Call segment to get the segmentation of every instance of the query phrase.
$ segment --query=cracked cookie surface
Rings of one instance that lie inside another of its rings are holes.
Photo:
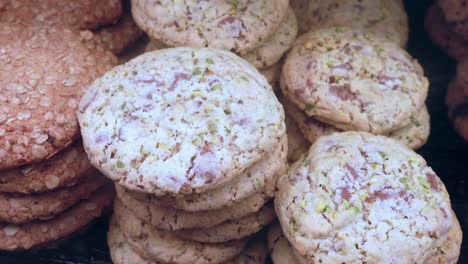
[[[447,237],[453,222],[449,197],[444,185],[422,157],[395,140],[362,132],[345,132],[322,137],[309,150],[308,156],[296,162],[287,174],[280,178],[275,199],[275,208],[286,236],[296,250],[310,262],[337,263],[423,263],[437,254],[438,250]]]
[[[185,195],[215,189],[230,181],[240,173],[260,160],[277,146],[285,132],[284,113],[270,86],[259,72],[242,59],[229,52],[218,50],[187,48],[176,48],[146,53],[108,72],[92,84],[80,103],[79,118],[84,145],[92,164],[119,184],[129,189],[160,195]]]
[[[410,117],[416,113],[424,104],[428,90],[428,81],[419,63],[410,56],[407,52],[390,42],[384,41],[374,36],[345,28],[331,28],[305,34],[297,40],[293,49],[289,52],[282,70],[281,81],[281,88],[285,96],[309,116],[313,116],[319,120],[341,129],[371,132],[375,134],[383,134],[407,125],[410,121]]]
[[[288,0],[250,0],[192,1],[179,1],[165,0],[161,1],[151,0],[132,0],[132,13],[137,24],[152,37],[158,39],[169,46],[207,47],[232,51],[241,54],[253,50],[270,37],[279,27],[288,10]]]
[[[273,186],[276,182],[279,175],[283,174],[287,168],[286,155],[289,150],[287,137],[283,136],[279,146],[271,152],[267,154],[264,158],[247,169],[222,187],[205,192],[177,197],[163,196],[165,197],[153,197],[153,201],[159,205],[165,206],[190,212],[194,212],[206,210],[216,210],[231,206],[257,193],[262,192],[269,186]]]

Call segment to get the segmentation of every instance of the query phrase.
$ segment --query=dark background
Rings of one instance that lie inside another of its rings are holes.
[[[444,101],[447,86],[449,81],[453,78],[456,64],[430,42],[424,28],[424,21],[425,13],[432,0],[407,0],[405,4],[410,18],[410,29],[411,35],[408,50],[423,66],[426,74],[430,80],[430,90],[427,102],[431,116],[431,135],[428,142],[419,152],[433,168],[445,184],[450,193],[453,205],[464,231],[468,230],[468,187],[465,179],[468,175],[468,144],[461,139],[452,128],[447,116],[447,111]],[[43,249],[39,251],[21,252],[16,253],[0,252],[0,264],[58,264],[111,263],[106,242],[107,220],[101,219],[60,247],[53,249]],[[459,263],[468,263],[468,253],[466,240],[464,239]]]

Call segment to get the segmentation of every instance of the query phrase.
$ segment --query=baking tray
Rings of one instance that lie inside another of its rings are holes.
[[[447,117],[447,109],[444,102],[447,85],[454,75],[456,64],[431,43],[424,29],[424,21],[425,13],[432,1],[426,0],[409,0],[405,3],[410,19],[410,29],[411,33],[408,50],[423,66],[426,74],[430,80],[429,96],[427,102],[431,116],[431,135],[428,142],[419,152],[433,168],[445,184],[451,196],[452,204],[461,224],[463,231],[468,230],[468,143],[464,142],[454,131]],[[0,252],[0,264],[82,264],[93,263],[98,264],[111,263],[106,242],[107,220],[103,218],[98,221],[57,248],[23,252]],[[465,238],[459,262],[460,263],[468,263],[468,250]]]

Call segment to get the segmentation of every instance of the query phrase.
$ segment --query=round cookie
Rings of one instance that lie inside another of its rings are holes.
[[[395,140],[362,132],[345,132],[319,138],[309,151],[308,156],[296,162],[287,174],[280,178],[275,199],[275,209],[286,236],[296,250],[310,262],[335,263],[351,263],[356,260],[369,263],[424,263],[436,254],[438,249],[446,238],[453,222],[449,196],[444,185],[422,157]]]
[[[157,38],[168,46],[174,47],[178,46],[207,47],[232,51],[240,54],[244,54],[258,47],[272,35],[279,27],[287,13],[288,7],[288,0],[233,1],[223,0],[215,2],[208,1],[200,2],[175,2],[168,0],[161,1],[149,0],[132,0],[132,14],[137,24],[153,38]]]
[[[273,264],[282,264],[286,263],[297,264],[302,263],[298,261],[294,253],[294,249],[284,235],[279,223],[275,223],[271,225],[268,231],[268,246],[270,254]]]
[[[273,35],[257,48],[252,51],[241,56],[245,59],[251,64],[258,69],[265,69],[279,62],[281,58],[293,45],[297,35],[298,31],[298,22],[293,10],[289,6],[286,16],[281,24],[279,28]]]
[[[80,140],[75,143],[51,158],[40,163],[27,164],[13,169],[0,171],[0,192],[7,193],[20,193],[24,194],[41,193],[46,192],[74,184],[87,174],[89,170],[93,170]],[[3,130],[0,127],[0,132]]]
[[[89,43],[84,44],[78,35],[71,30],[66,28],[18,27],[4,23],[0,29],[0,44],[2,51],[0,58],[3,62],[1,66],[0,77],[0,86],[2,90],[0,97],[0,169],[7,169],[30,163],[41,161],[50,157],[64,148],[79,137],[79,128],[76,113],[78,102],[91,82],[110,68],[116,62],[116,58],[102,46]]]
[[[309,116],[313,116],[323,122],[344,130],[354,130],[370,132],[377,134],[384,134],[407,125],[410,121],[410,117],[423,107],[428,91],[428,82],[419,63],[410,57],[408,53],[391,42],[387,42],[368,34],[344,28],[331,28],[305,34],[298,39],[293,49],[289,52],[282,70],[281,83],[281,88],[286,98],[295,104]]]
[[[161,229],[171,231],[175,230],[201,228],[207,228],[215,226],[232,219],[238,219],[255,212],[259,211],[265,203],[273,197],[274,190],[276,181],[263,192],[265,193],[256,193],[250,197],[236,203],[229,207],[216,210],[212,210],[195,212],[188,212],[163,206],[154,201],[154,197],[151,195],[129,192],[120,186],[116,185],[117,195],[123,204],[141,219],[145,219],[149,223]]]
[[[228,241],[240,239],[256,233],[273,221],[276,217],[272,203],[268,203],[262,207],[259,211],[245,216],[239,219],[229,220],[213,227],[201,229],[186,229],[178,231],[175,234],[182,238],[207,243],[220,243]]]
[[[468,41],[462,38],[453,32],[449,27],[443,16],[442,12],[438,6],[434,4],[428,10],[426,17],[425,23],[425,27],[432,41],[441,49],[451,57],[456,60],[461,60],[464,58],[468,57]]]
[[[197,212],[205,210],[217,210],[231,206],[259,192],[263,192],[266,188],[271,189],[276,183],[278,176],[284,174],[287,166],[286,156],[288,149],[288,141],[286,136],[283,137],[280,144],[276,149],[269,153],[261,160],[251,167],[247,169],[225,185],[219,188],[206,192],[178,197],[172,197],[168,196],[162,197],[152,197],[157,204],[190,212]]]
[[[276,92],[278,92],[279,88],[279,87],[276,83],[279,79],[281,71],[281,64],[279,63],[277,63],[265,69],[259,70],[261,74],[263,74],[265,78],[266,78],[268,82],[272,87],[272,89]]]
[[[16,225],[2,224],[0,227],[0,249],[9,251],[16,250],[30,249],[46,245],[52,242],[57,241],[69,236],[98,218],[102,213],[106,209],[112,204],[114,194],[112,185],[108,185],[95,192],[88,198],[55,218],[43,221],[37,221],[21,225]]]
[[[103,176],[99,174],[96,170],[92,170],[81,182],[73,186],[67,187],[36,195],[22,195],[0,193],[0,221],[15,224],[23,224],[38,219],[49,219],[63,212],[67,209],[76,204],[81,200],[87,199],[91,194],[105,184],[108,180]]]
[[[80,1],[44,0],[39,1],[33,0],[17,0],[13,1],[7,1],[6,5],[0,10],[0,22],[15,23],[25,25],[42,25],[43,27],[60,26],[69,26],[73,28],[92,29],[105,25],[111,24],[118,20],[122,13],[122,4],[121,0],[102,0]]]
[[[244,60],[229,52],[218,50],[187,48],[175,48],[146,53],[110,71],[93,83],[80,102],[79,119],[85,148],[92,163],[107,176],[126,188],[158,195],[183,195],[211,190],[223,185],[257,162],[276,147],[285,133],[284,112],[264,77]]]
[[[94,32],[98,38],[98,39],[102,40],[103,44],[107,46],[115,54],[120,54],[129,48],[143,35],[143,31],[136,25],[130,13],[125,13],[116,24],[106,27],[101,28]]]
[[[400,1],[390,0],[375,0],[343,1],[337,0],[325,1],[303,0],[291,0],[291,5],[296,13],[299,23],[299,31],[302,33],[333,27],[347,27],[379,36],[393,42],[402,47],[406,46],[408,39],[408,20],[406,12]]]
[[[239,254],[244,247],[247,241],[243,240],[233,241],[225,243],[211,244],[202,243],[178,238],[178,237],[170,232],[160,230],[142,221],[137,217],[116,198],[114,206],[114,217],[116,218],[121,230],[130,246],[132,248],[138,252],[144,252],[152,259],[163,262],[170,263],[220,263],[228,260]]]

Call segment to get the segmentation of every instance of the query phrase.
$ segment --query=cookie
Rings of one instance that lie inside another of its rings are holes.
[[[348,27],[360,31],[366,32],[388,40],[402,47],[406,46],[408,39],[408,20],[406,12],[404,8],[399,1],[391,0],[376,0],[344,1],[335,0],[329,1],[297,0],[292,0],[291,5],[296,13],[299,23],[299,32],[304,33],[310,31],[315,31],[332,27]]]
[[[423,146],[427,141],[429,137],[430,133],[430,116],[428,111],[427,106],[424,106],[417,114],[411,117],[411,123],[404,127],[390,133],[387,136],[396,140],[402,143],[408,147],[415,150]]]
[[[87,199],[91,194],[107,182],[106,178],[98,173],[96,170],[92,170],[83,180],[76,185],[55,190],[46,193],[35,195],[22,195],[0,193],[0,221],[15,224],[23,224],[38,219],[48,219],[57,215],[79,202],[81,200]]]
[[[74,184],[82,178],[92,167],[83,148],[81,141],[78,141],[58,154],[47,160],[40,163],[36,163],[25,165],[12,169],[0,171],[0,192],[7,193],[18,193],[27,194],[47,192],[55,189]]]
[[[16,0],[14,1],[8,1],[0,11],[0,22],[13,23],[25,25],[39,25],[43,27],[60,26],[70,26],[71,28],[92,29],[105,25],[111,24],[118,20],[122,13],[122,4],[121,0],[105,0],[77,1],[45,0],[38,1],[34,0]]]
[[[178,231],[175,234],[185,239],[208,243],[220,243],[243,238],[256,233],[273,221],[276,217],[272,203],[267,203],[257,212],[245,216],[239,219],[229,220],[213,227],[201,229],[186,229]]]
[[[123,65],[116,67],[94,82],[80,102],[79,117],[84,145],[92,164],[109,177],[125,188],[160,195],[183,195],[211,190],[220,187],[257,162],[276,147],[285,133],[284,112],[265,78],[246,62],[232,53],[218,50],[187,48],[175,48],[146,53]]]
[[[445,263],[450,264],[454,264],[458,263],[458,259],[460,254],[460,250],[462,241],[462,231],[458,220],[453,210],[451,213],[453,217],[453,224],[449,231],[446,239],[443,243],[441,247],[438,248],[438,252],[435,257],[431,258],[427,263],[430,264]]]
[[[216,210],[212,210],[195,212],[188,212],[167,207],[161,206],[154,202],[154,197],[150,195],[138,193],[130,192],[120,186],[116,185],[117,195],[121,202],[133,212],[136,216],[161,229],[171,231],[175,230],[201,228],[209,228],[215,226],[232,219],[238,219],[250,214],[257,212],[273,196],[274,188],[274,184],[264,193],[257,193],[229,207]]]
[[[452,30],[458,35],[462,37],[463,39],[468,40],[468,11],[467,4],[468,6],[468,1],[464,0],[438,0],[437,3],[441,10],[445,19],[450,26],[451,30]]]
[[[286,263],[297,264],[301,264],[296,258],[294,253],[294,249],[284,235],[279,223],[275,223],[271,225],[268,231],[268,246],[270,254],[273,264],[282,264]]]
[[[153,226],[149,225],[138,218],[116,198],[114,205],[114,217],[116,218],[121,230],[130,246],[137,252],[143,252],[151,258],[157,261],[169,263],[221,263],[230,259],[239,254],[246,244],[246,240],[240,240],[223,243],[213,244],[209,244],[181,239],[170,232],[159,230]]]
[[[142,256],[137,253],[129,246],[124,237],[115,217],[112,217],[107,235],[107,240],[110,252],[111,259],[114,264],[131,264],[135,263],[142,264],[162,264],[161,262],[153,261],[146,259]]]
[[[37,221],[21,225],[2,224],[0,227],[0,249],[5,250],[21,250],[34,248],[46,245],[52,242],[60,240],[69,236],[90,223],[101,215],[103,211],[111,205],[114,196],[113,185],[107,185],[92,194],[89,198],[81,202],[57,217],[47,220],[41,221]]]
[[[412,116],[408,125],[385,135],[399,141],[412,149],[417,149],[423,146],[427,142],[430,132],[430,117],[426,106],[424,106],[416,115]],[[310,143],[314,143],[320,136],[329,135],[337,132],[341,132],[343,131],[319,121],[312,117],[308,117],[290,102],[285,101],[283,104],[285,108],[285,110],[294,122],[298,125],[299,129],[304,135]]]
[[[279,27],[287,13],[288,5],[288,0],[231,1],[225,0],[215,2],[182,2],[146,0],[132,0],[132,13],[136,22],[150,37],[155,38],[172,47],[180,46],[205,47],[232,51],[240,54],[244,54],[255,49],[268,39]]]
[[[280,178],[275,199],[275,209],[286,236],[296,250],[310,262],[333,263],[351,263],[355,261],[371,263],[423,263],[435,255],[438,249],[446,238],[453,221],[449,196],[442,182],[428,165],[422,157],[395,140],[362,132],[345,132],[319,138],[309,150],[308,156],[296,162],[287,174]]]
[[[150,256],[141,256],[132,249],[128,244],[117,223],[116,219],[112,218],[108,234],[108,241],[111,257],[114,264],[130,264],[134,263],[143,264],[162,264],[161,262],[149,260]],[[250,240],[241,253],[232,260],[225,262],[225,264],[264,264],[268,255],[267,249],[263,242],[258,240]]]
[[[276,92],[280,89],[279,88],[276,84],[276,83],[279,79],[281,71],[281,64],[279,63],[274,64],[274,65],[264,69],[258,71],[266,78],[268,82],[272,87],[275,92]]]
[[[130,13],[125,13],[116,24],[106,27],[101,28],[95,31],[96,36],[115,54],[119,55],[120,54],[129,48],[142,36],[143,32],[135,23]]]
[[[444,17],[442,12],[438,6],[434,4],[428,10],[426,17],[425,23],[425,27],[432,41],[441,49],[451,57],[456,60],[461,60],[464,58],[468,57],[468,41],[459,36],[452,31],[447,24]]]
[[[428,91],[428,81],[424,74],[422,67],[405,51],[391,42],[384,41],[372,35],[343,28],[331,28],[305,34],[298,39],[293,49],[289,52],[282,70],[281,88],[285,97],[296,105],[309,116],[313,116],[323,122],[344,130],[354,130],[370,132],[376,134],[384,134],[405,126],[410,122],[410,117],[423,107]]]
[[[241,56],[245,59],[251,64],[258,69],[264,69],[269,67],[273,65],[278,62],[281,58],[293,45],[297,35],[298,31],[298,22],[293,10],[289,7],[286,15],[283,22],[280,25],[279,29],[262,44],[257,48],[252,51]]]
[[[5,24],[0,29],[0,45],[2,49],[1,57],[0,85],[2,92],[0,96],[0,161],[0,169],[7,169],[30,163],[43,161],[63,149],[79,137],[79,128],[76,113],[78,106],[78,102],[91,82],[110,68],[116,62],[115,57],[102,46],[89,43],[85,46],[79,36],[68,29],[33,27],[21,27]]]
[[[276,183],[278,176],[285,173],[287,164],[286,159],[288,148],[288,141],[286,136],[283,136],[281,143],[276,149],[269,153],[261,160],[240,174],[229,183],[219,188],[209,191],[201,193],[178,197],[152,197],[157,204],[190,212],[196,212],[206,210],[217,210],[234,205],[236,203],[259,192],[263,192],[267,188],[271,189]]]

